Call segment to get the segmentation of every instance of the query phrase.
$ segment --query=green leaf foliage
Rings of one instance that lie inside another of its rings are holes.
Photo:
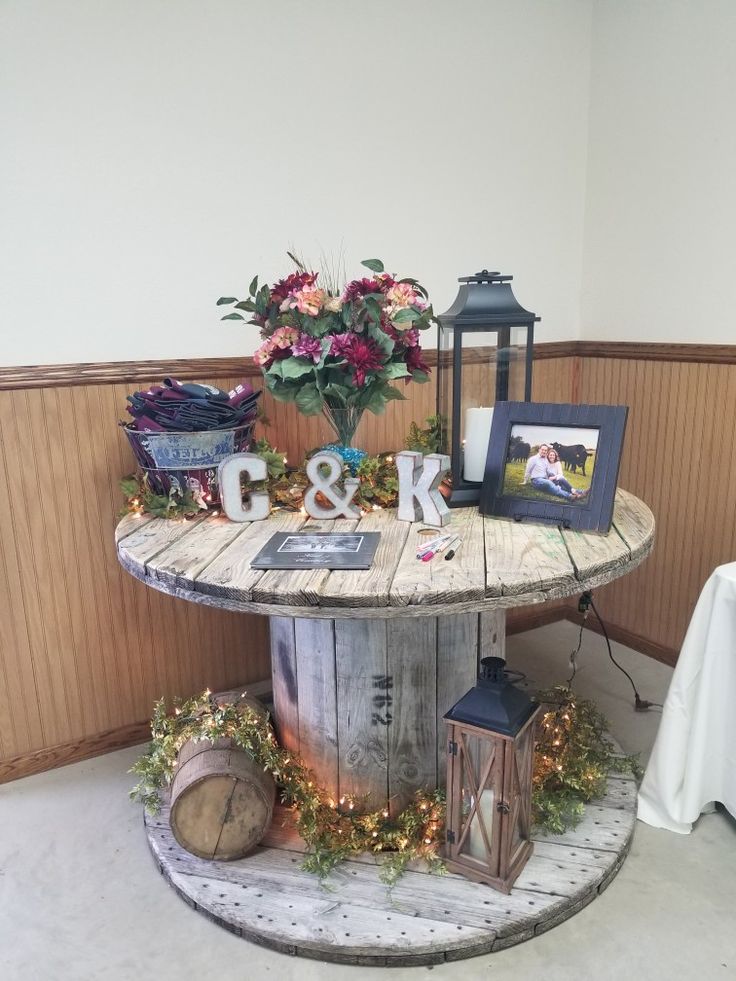
[[[398,311],[392,318],[392,322],[398,324],[410,323],[418,319],[421,315],[421,311],[417,311],[412,307],[408,307]]]
[[[312,360],[306,360],[302,358],[295,357],[291,357],[278,362],[281,368],[281,376],[285,380],[301,378],[306,375],[314,373],[314,364]]]
[[[267,314],[270,300],[270,290],[268,285],[264,285],[257,293],[255,299],[255,305],[256,313],[260,316],[265,316]]]
[[[366,267],[375,273],[384,273],[384,265],[382,261],[378,259],[368,259],[361,261],[361,265]]]
[[[442,452],[444,429],[442,416],[434,415],[424,420],[427,424],[426,428],[419,428],[416,422],[411,423],[409,433],[405,441],[404,448],[425,454]]]
[[[399,389],[387,384],[382,389],[382,394],[386,401],[399,400],[403,401],[408,399]]]
[[[251,282],[249,286],[249,294],[251,297],[255,297],[257,292],[258,286],[258,276],[256,275]]]
[[[231,313],[224,316],[220,320],[235,320],[244,321],[245,319],[241,314],[237,313]]]
[[[237,302],[237,297],[221,297],[217,300],[216,305],[229,305]]]
[[[295,402],[297,396],[300,390],[299,383],[286,383],[279,378],[269,374],[266,377],[266,384],[269,391],[277,401],[286,402]]]
[[[305,415],[318,415],[322,410],[323,400],[316,383],[308,383],[299,390],[294,400],[300,412]]]
[[[309,847],[302,867],[324,879],[344,858],[361,853],[387,853],[388,862],[381,867],[380,877],[388,885],[392,885],[411,860],[426,859],[432,872],[442,872],[444,868],[438,855],[443,836],[445,802],[442,790],[418,791],[403,812],[392,820],[385,809],[365,813],[358,799],[346,794],[337,802],[318,784],[315,776],[297,756],[278,745],[267,713],[243,701],[226,702],[208,691],[195,698],[174,701],[174,713],[170,715],[163,699],[155,704],[151,726],[152,740],[146,752],[130,769],[139,779],[130,792],[131,799],[141,801],[150,813],[157,813],[160,807],[159,791],[171,782],[180,749],[188,741],[227,739],[273,777],[280,787],[284,804],[295,811],[298,833]]]
[[[386,379],[392,379],[406,377],[410,374],[409,370],[404,362],[391,362],[385,366],[383,374]]]

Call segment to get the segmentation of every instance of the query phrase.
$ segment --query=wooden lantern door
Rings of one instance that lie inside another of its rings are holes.
[[[503,800],[506,805],[502,816],[500,877],[505,880],[510,888],[532,852],[531,833],[531,786],[533,763],[535,714],[515,739],[506,741],[505,750]]]
[[[502,810],[499,806],[503,802],[505,753],[504,739],[471,726],[451,725],[449,729],[450,778],[448,782],[448,803],[454,813],[447,818],[454,825],[448,836],[446,852],[448,867],[456,869],[476,881],[493,882],[498,878],[503,849]]]

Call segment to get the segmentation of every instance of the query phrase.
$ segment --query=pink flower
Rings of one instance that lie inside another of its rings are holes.
[[[271,289],[270,298],[271,303],[280,303],[292,294],[314,284],[316,281],[318,274],[314,273],[301,272],[292,274],[277,282]]]
[[[312,316],[317,316],[325,300],[326,296],[325,292],[318,288],[307,286],[302,289],[293,293],[290,304],[292,308],[296,307],[300,313]]]
[[[276,329],[270,339],[272,347],[282,349],[291,348],[293,344],[297,342],[299,338],[299,331],[297,328],[283,326]]]
[[[358,298],[368,294],[385,293],[393,286],[395,282],[391,276],[385,273],[381,273],[372,278],[363,278],[358,280],[354,280],[347,284],[343,292],[342,298],[344,302],[350,302]]]
[[[386,292],[386,297],[388,302],[394,310],[408,307],[415,304],[417,297],[416,293],[411,285],[407,283],[396,283]]]
[[[349,333],[333,335],[330,339],[331,340],[330,355],[339,358],[346,358],[352,342],[353,335]]]
[[[315,364],[320,361],[322,354],[322,345],[320,340],[305,333],[302,333],[292,349],[294,355],[302,357],[311,357]]]
[[[339,297],[329,296],[324,305],[325,312],[338,313],[342,310],[342,299]]]
[[[367,373],[380,370],[383,366],[383,353],[378,345],[372,339],[353,334],[351,338],[351,344],[345,355],[347,361],[354,369],[353,383],[360,388],[365,382]]]
[[[272,361],[272,346],[270,338],[269,338],[256,350],[253,356],[253,359],[256,364],[264,368],[268,367]]]

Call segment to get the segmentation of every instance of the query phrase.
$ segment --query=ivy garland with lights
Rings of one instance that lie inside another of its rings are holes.
[[[578,697],[567,685],[538,693],[537,698],[547,707],[537,728],[533,777],[533,818],[536,826],[553,833],[561,833],[578,823],[584,812],[585,803],[605,795],[609,774],[629,772],[639,779],[642,773],[637,756],[620,754],[607,736],[607,722],[593,702]]]
[[[169,714],[163,698],[156,703],[152,723],[152,741],[148,750],[131,769],[140,779],[129,795],[142,802],[149,813],[156,813],[161,805],[160,791],[172,781],[180,748],[189,740],[229,738],[275,778],[284,802],[295,814],[297,831],[310,849],[302,866],[322,878],[348,856],[367,851],[382,853],[381,880],[391,886],[413,859],[424,859],[434,873],[445,871],[438,852],[443,841],[445,806],[444,791],[418,792],[411,804],[394,819],[386,809],[360,814],[361,799],[345,795],[336,800],[320,787],[314,774],[296,756],[278,745],[267,717],[247,705],[221,704],[207,690],[201,696],[174,703],[174,714]],[[592,702],[577,697],[570,688],[560,687],[539,694],[547,708],[538,727],[533,780],[533,813],[536,826],[557,834],[581,820],[585,803],[605,794],[608,774],[615,772],[641,773],[636,756],[621,756],[607,737],[605,720]]]
[[[372,455],[351,451],[357,454],[355,459],[345,460],[344,476],[357,476],[361,482],[353,501],[364,511],[395,507],[398,499],[398,480],[394,463],[394,454],[389,452]],[[269,494],[274,508],[299,512],[302,507],[304,491],[309,485],[305,467],[311,452],[298,468],[287,469],[287,458],[272,446],[267,439],[258,439],[252,450],[266,461],[268,476],[264,481],[243,484],[243,492],[266,490]],[[121,516],[131,513],[149,513],[158,517],[182,519],[201,513],[201,507],[188,490],[179,491],[177,483],[168,496],[156,494],[151,488],[144,472],[139,471],[122,479],[119,484],[126,500]],[[412,422],[404,447],[425,453],[438,452],[442,432],[438,416],[427,418],[427,428],[422,429]]]
[[[163,698],[156,703],[151,726],[153,739],[148,752],[135,763],[131,771],[141,778],[129,794],[144,804],[148,813],[156,813],[160,806],[160,789],[171,783],[180,747],[189,740],[228,738],[273,776],[282,793],[282,800],[295,814],[297,830],[309,848],[303,867],[323,878],[338,864],[350,855],[367,851],[386,854],[381,866],[381,880],[392,886],[411,860],[424,859],[432,872],[444,872],[444,867],[438,855],[444,824],[444,795],[442,791],[418,792],[412,802],[393,820],[386,809],[363,814],[359,812],[361,799],[347,795],[335,800],[318,784],[315,775],[298,758],[278,745],[267,717],[247,705],[221,704],[207,690],[200,696],[175,705],[173,715],[168,713]]]

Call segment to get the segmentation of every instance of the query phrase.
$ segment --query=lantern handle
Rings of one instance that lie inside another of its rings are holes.
[[[489,271],[488,269],[484,269],[471,276],[461,277],[457,281],[461,283],[501,283],[513,281],[513,275],[504,275],[497,271]]]

